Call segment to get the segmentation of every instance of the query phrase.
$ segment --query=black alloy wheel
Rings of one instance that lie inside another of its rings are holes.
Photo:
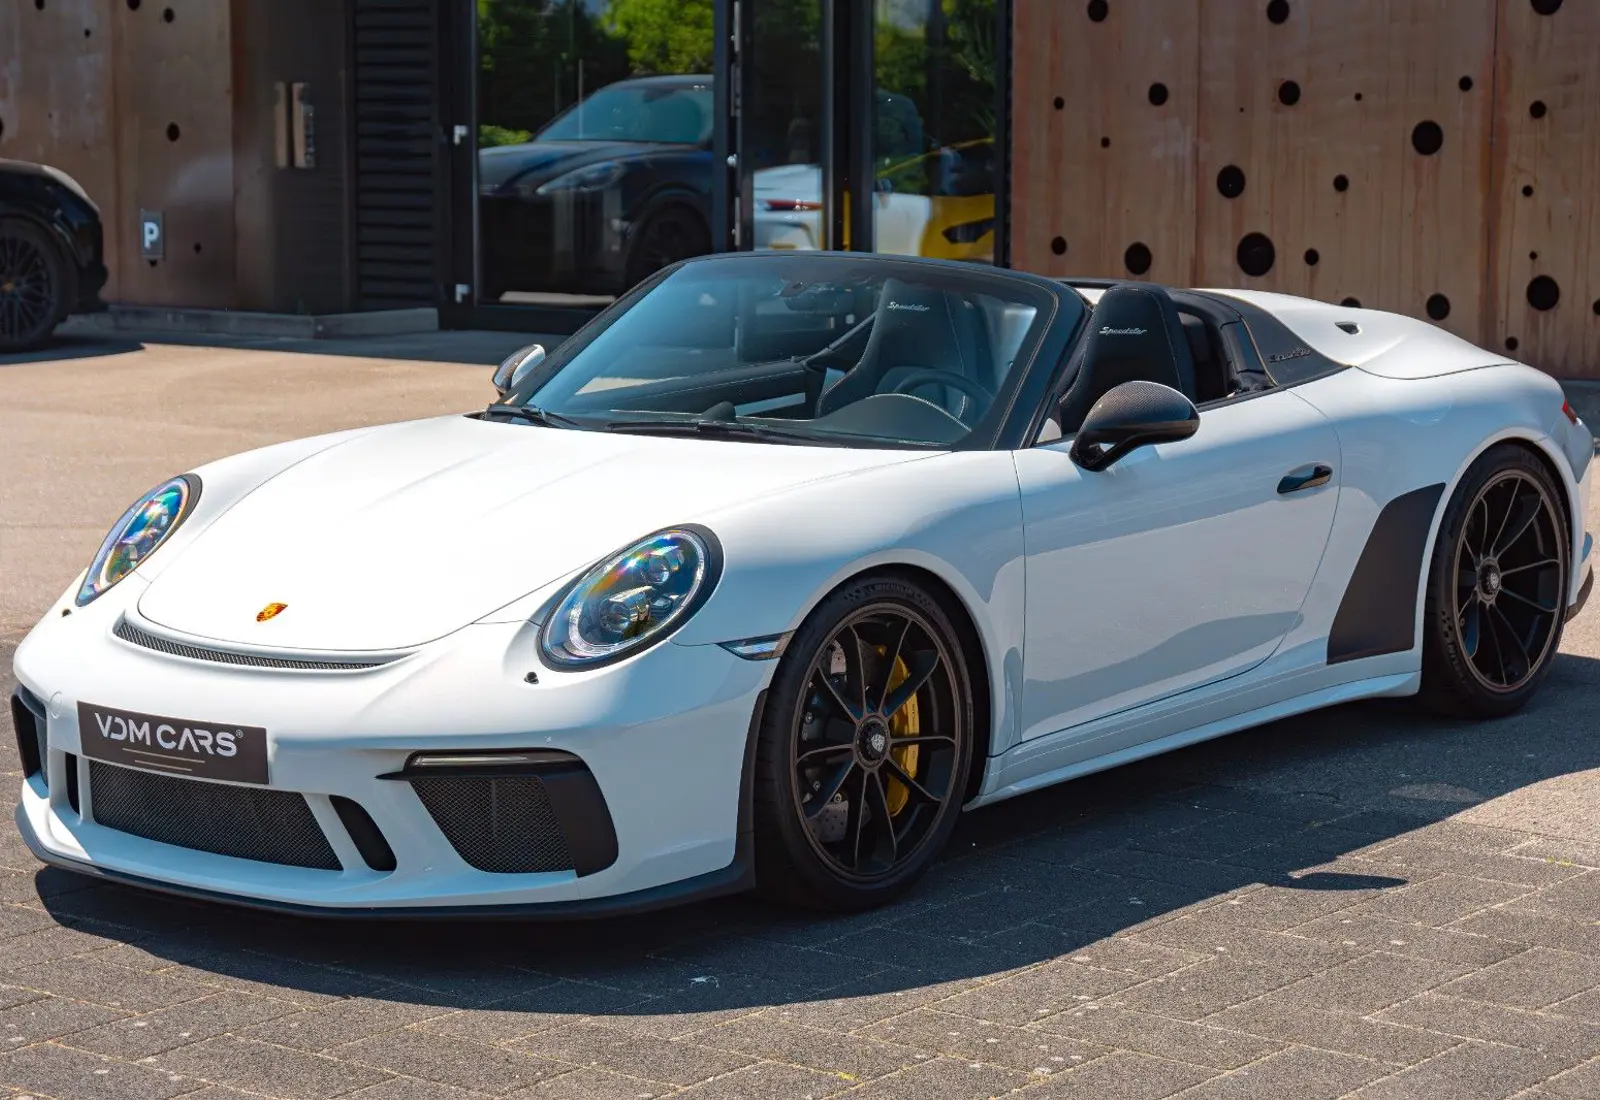
[[[0,219],[0,352],[22,351],[35,347],[50,335],[61,315],[64,281],[64,267],[58,249],[44,233],[30,223],[16,219]]]
[[[695,211],[683,205],[671,204],[651,213],[637,229],[629,252],[626,276],[630,287],[663,268],[680,260],[710,253],[711,247],[709,231]]]
[[[1424,695],[1443,710],[1455,714],[1502,715],[1517,709],[1529,698],[1550,666],[1559,645],[1565,614],[1571,539],[1557,486],[1539,460],[1520,447],[1494,447],[1470,469],[1447,514],[1434,557],[1424,647]]]
[[[877,906],[902,894],[929,867],[949,835],[965,797],[973,727],[973,707],[965,655],[944,608],[920,588],[894,576],[855,581],[827,598],[793,637],[770,691],[757,750],[757,873],[759,889],[770,896],[815,907],[845,910]]]

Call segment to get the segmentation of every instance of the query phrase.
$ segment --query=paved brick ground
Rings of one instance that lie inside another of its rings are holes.
[[[1570,630],[1547,690],[1528,712],[1498,724],[1456,725],[1421,717],[1402,705],[1361,704],[1277,724],[984,810],[965,818],[950,856],[904,904],[846,920],[792,915],[740,899],[603,925],[352,925],[294,921],[177,902],[38,868],[10,828],[0,828],[0,1096],[131,1097],[582,1098],[979,1098],[1005,1094],[1121,1100],[1594,1098],[1600,1091],[1600,642],[1593,611]],[[27,529],[0,530],[0,569],[16,568]],[[75,557],[55,565],[47,587],[23,596],[44,601],[77,567]],[[16,630],[0,629],[0,688],[5,690]],[[10,785],[17,765],[5,738],[0,767]],[[198,372],[201,391],[229,381]]]

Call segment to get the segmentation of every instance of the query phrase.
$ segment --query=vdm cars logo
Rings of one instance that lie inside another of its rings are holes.
[[[287,604],[280,602],[273,602],[265,606],[256,616],[256,622],[265,622],[274,618],[287,608]]]

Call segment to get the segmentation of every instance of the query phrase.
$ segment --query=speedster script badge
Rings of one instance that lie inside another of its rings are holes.
[[[78,708],[81,747],[84,755],[94,759],[177,775],[258,784],[268,783],[266,729],[131,712],[80,702]]]

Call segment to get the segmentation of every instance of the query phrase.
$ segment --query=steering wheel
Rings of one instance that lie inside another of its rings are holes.
[[[993,401],[994,395],[972,379],[956,372],[942,369],[923,368],[914,370],[892,387],[891,392],[909,395],[913,390],[935,384],[943,385],[958,391],[963,395],[964,400],[956,416],[962,420],[970,408],[981,404],[985,407]]]

